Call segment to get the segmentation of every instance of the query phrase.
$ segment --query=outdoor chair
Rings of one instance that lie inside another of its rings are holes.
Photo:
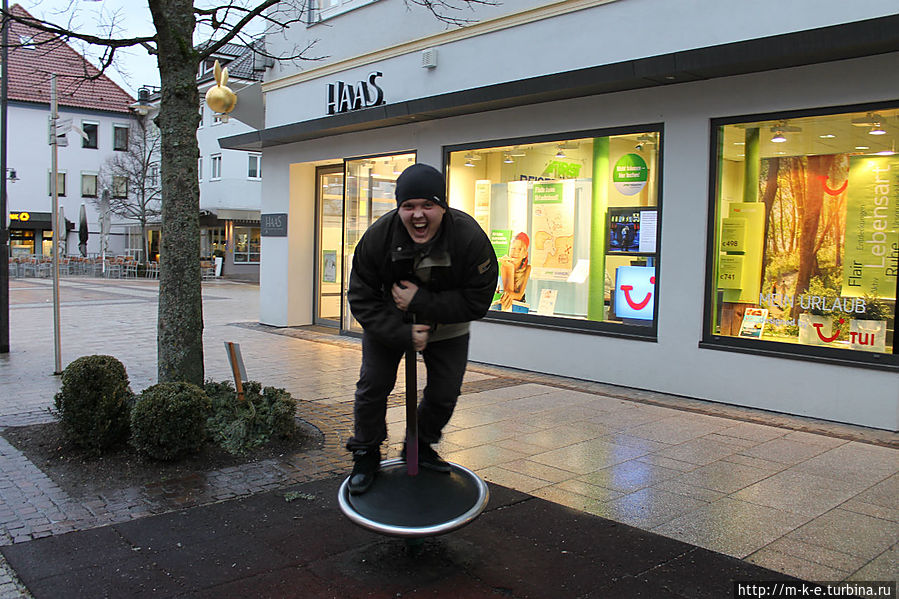
[[[205,260],[201,260],[200,264],[201,268],[201,276],[202,280],[215,279],[215,274],[214,263],[210,261]]]

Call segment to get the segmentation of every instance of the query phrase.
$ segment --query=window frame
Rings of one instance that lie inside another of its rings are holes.
[[[128,195],[129,189],[129,180],[127,176],[112,176],[111,181],[111,197],[115,199],[126,199],[130,196]],[[124,195],[117,195],[117,191],[119,188],[118,181],[124,181]]]
[[[91,126],[95,127],[93,138],[93,145],[89,145],[90,139],[82,138],[82,148],[89,149],[99,149],[99,132],[100,124],[98,121],[82,120],[81,124],[81,128],[88,137],[89,138],[91,137],[86,128]]]
[[[379,0],[336,0],[336,5],[325,8],[321,7],[321,0],[314,0],[314,7],[311,12],[307,26],[313,26],[329,19],[353,10],[364,7],[377,2]]]
[[[91,198],[95,198],[99,197],[99,173],[95,171],[91,171],[87,172],[81,172],[81,197]],[[94,177],[94,194],[92,195],[84,193],[84,185],[85,177]]]
[[[114,151],[124,152],[128,151],[130,142],[130,125],[115,123],[112,126],[112,146]],[[125,139],[125,143],[124,147],[117,146],[116,133],[119,130],[126,130]]]
[[[899,356],[895,339],[893,343],[893,354],[883,354],[843,348],[834,348],[777,341],[750,339],[717,334],[712,329],[715,307],[713,299],[717,293],[717,286],[713,282],[718,254],[717,248],[719,161],[719,154],[723,141],[719,131],[723,126],[766,121],[836,115],[844,113],[873,112],[878,110],[899,108],[899,101],[886,101],[860,104],[809,108],[785,111],[740,115],[710,119],[709,136],[709,169],[706,253],[702,331],[699,348],[803,361],[899,372]],[[899,281],[897,281],[897,307],[899,307]],[[894,313],[894,327],[897,318]]]
[[[63,170],[57,170],[57,197],[66,197],[66,178],[67,171]],[[48,196],[52,197],[53,193],[52,184],[52,170],[48,170]]]
[[[211,164],[210,181],[217,181],[222,179],[222,154],[220,153],[218,154],[214,154],[210,156],[211,160]],[[218,165],[218,168],[215,166]]]
[[[233,245],[232,260],[235,265],[257,265],[261,263],[261,226],[245,225],[235,225],[233,228]],[[247,250],[244,252],[238,252],[238,231],[246,228],[249,232],[247,243]],[[259,245],[259,250],[256,252],[252,252],[253,234],[254,229],[258,235]],[[247,260],[238,260],[238,256],[246,256]],[[258,255],[257,260],[251,260],[250,257],[254,255]]]
[[[203,157],[199,157],[198,160],[198,181],[202,181],[203,179]]]
[[[557,316],[547,316],[534,313],[524,314],[492,310],[488,311],[482,321],[577,333],[653,342],[658,342],[658,323],[660,316],[660,302],[659,298],[663,274],[661,257],[663,209],[665,128],[663,121],[633,125],[525,136],[443,146],[443,172],[449,182],[450,153],[499,148],[506,146],[560,142],[592,137],[608,137],[646,133],[657,133],[659,138],[656,179],[659,185],[656,191],[658,218],[656,241],[655,290],[653,301],[653,320],[648,325],[637,325],[604,321],[595,321]],[[448,203],[452,207],[452,190],[448,187]]]
[[[247,153],[247,179],[257,181],[262,179],[262,153]],[[256,161],[256,174],[254,175],[251,174],[251,169],[250,164],[253,159],[257,160]]]

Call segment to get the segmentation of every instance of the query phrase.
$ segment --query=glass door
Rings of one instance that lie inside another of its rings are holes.
[[[373,222],[396,207],[394,191],[396,179],[404,169],[415,162],[415,153],[401,154],[349,160],[346,161],[346,197],[344,219],[343,267],[345,273],[349,274],[355,248],[362,235]],[[352,316],[344,293],[344,304],[342,330],[361,333],[361,327]]]
[[[342,257],[343,197],[344,187],[344,173],[343,164],[317,168],[316,176],[316,218],[318,223],[316,245],[315,324],[338,327],[341,321],[341,292],[343,288]]]

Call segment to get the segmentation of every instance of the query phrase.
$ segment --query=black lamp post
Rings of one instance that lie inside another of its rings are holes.
[[[7,223],[8,215],[7,190],[7,116],[8,90],[8,0],[3,0],[2,31],[0,42],[0,95],[0,265],[4,265],[0,269],[0,353],[9,353],[10,349],[9,332],[9,269],[8,265],[9,257],[9,235]],[[9,168],[12,181],[16,179],[15,171]]]

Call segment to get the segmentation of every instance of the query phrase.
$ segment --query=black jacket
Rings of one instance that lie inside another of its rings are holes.
[[[438,324],[465,322],[482,318],[489,309],[497,285],[498,267],[496,256],[487,236],[475,220],[460,210],[449,208],[444,215],[440,230],[426,251],[432,256],[449,255],[449,266],[432,266],[430,281],[423,283],[415,276],[413,265],[416,249],[396,210],[381,216],[363,235],[355,249],[349,283],[348,296],[351,312],[364,329],[384,343],[397,348],[411,349],[411,324],[394,304],[391,292],[392,285],[401,280],[410,280],[420,287],[408,308],[418,323]]]

